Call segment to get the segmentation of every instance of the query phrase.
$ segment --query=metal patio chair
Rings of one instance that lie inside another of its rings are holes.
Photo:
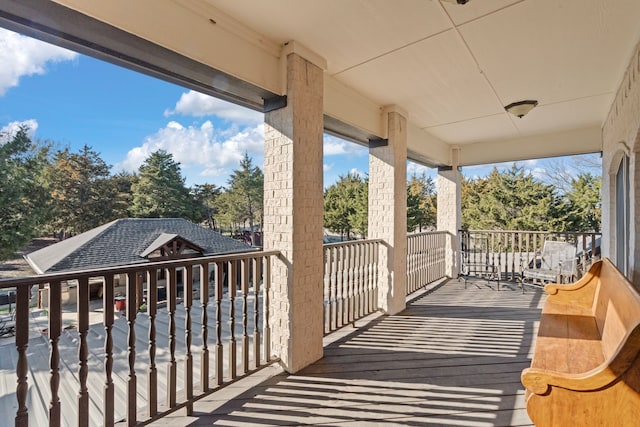
[[[543,247],[542,253],[536,255],[525,264],[525,260],[521,258],[520,273],[520,280],[523,293],[525,285],[542,286],[547,283],[568,283],[572,281],[576,271],[576,249],[575,245],[567,242],[546,240]]]

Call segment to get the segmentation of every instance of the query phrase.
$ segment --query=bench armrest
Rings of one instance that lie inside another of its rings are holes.
[[[587,273],[580,279],[572,284],[565,285],[552,283],[545,285],[544,289],[548,296],[548,300],[554,302],[562,302],[565,300],[569,300],[573,303],[583,304],[589,307],[593,302],[595,293],[599,280],[599,273],[603,262],[599,261],[593,265]]]
[[[525,388],[538,395],[544,395],[548,394],[553,386],[575,391],[591,391],[603,388],[617,380],[620,377],[610,370],[607,364],[603,367],[601,366],[591,371],[580,374],[570,374],[533,368],[528,368],[523,371],[521,375],[521,381]]]

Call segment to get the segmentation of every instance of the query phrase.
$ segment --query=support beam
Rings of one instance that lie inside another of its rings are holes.
[[[287,58],[287,105],[283,108],[268,112],[265,116],[264,210],[264,249],[276,249],[282,253],[280,262],[276,261],[272,269],[272,290],[270,316],[272,354],[280,358],[287,372],[295,372],[321,358],[323,354],[323,227],[323,157],[322,149],[323,127],[322,101],[323,70],[293,52]]]
[[[497,141],[492,141],[462,145],[459,157],[459,165],[463,166],[552,157],[592,153],[602,151],[602,129],[598,126],[593,127],[513,139]]]

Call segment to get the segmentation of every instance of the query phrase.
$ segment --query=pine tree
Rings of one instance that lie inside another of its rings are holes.
[[[71,153],[69,147],[55,154],[54,161],[46,171],[51,192],[53,217],[50,226],[57,230],[62,230],[80,233],[96,227],[112,219],[113,215],[112,202],[115,197],[115,191],[110,184],[110,171],[111,167],[102,160],[99,154],[86,144],[76,153]]]
[[[368,186],[367,181],[362,179],[359,175],[350,173],[345,176],[340,176],[337,182],[325,190],[324,199],[324,226],[331,231],[349,239],[351,238],[352,233],[356,233],[365,236],[367,232],[368,210]]]
[[[263,211],[264,187],[264,176],[262,170],[253,164],[251,159],[246,152],[241,160],[239,169],[234,170],[228,181],[228,189],[224,200],[226,206],[227,214],[231,216],[232,222],[239,224],[244,224],[248,223],[250,229],[253,243],[255,240],[254,234],[256,224],[262,229]]]
[[[132,184],[132,205],[130,211],[133,217],[160,218],[182,218],[193,219],[194,215],[193,199],[185,185],[185,180],[181,173],[180,163],[174,161],[172,155],[164,150],[160,150],[151,154],[140,167],[137,181]]]
[[[22,127],[13,136],[6,134],[0,135],[0,260],[12,258],[17,250],[27,244],[31,239],[39,234],[47,218],[48,212],[48,196],[43,171],[47,163],[47,156],[50,147],[46,144],[42,145],[32,142],[28,134],[27,127]]]

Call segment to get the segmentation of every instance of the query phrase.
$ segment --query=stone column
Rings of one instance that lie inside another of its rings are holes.
[[[369,188],[368,237],[372,239],[382,239],[379,267],[379,308],[390,314],[395,314],[405,309],[407,262],[406,192],[407,132],[406,115],[394,110],[384,112],[388,119],[388,141],[371,141],[369,153]]]
[[[282,253],[281,260],[275,260],[272,269],[272,290],[270,297],[271,353],[280,358],[287,371],[295,372],[323,357],[323,148],[323,70],[295,53],[290,53],[286,59],[287,93],[286,107],[265,113],[264,208],[264,247],[269,250],[276,249]]]
[[[462,176],[458,166],[458,149],[453,148],[452,151],[452,167],[439,168],[437,183],[437,229],[440,231],[447,231],[449,234],[447,241],[446,256],[446,276],[453,278],[458,277],[458,264],[459,242],[458,231],[461,227],[461,192]]]

